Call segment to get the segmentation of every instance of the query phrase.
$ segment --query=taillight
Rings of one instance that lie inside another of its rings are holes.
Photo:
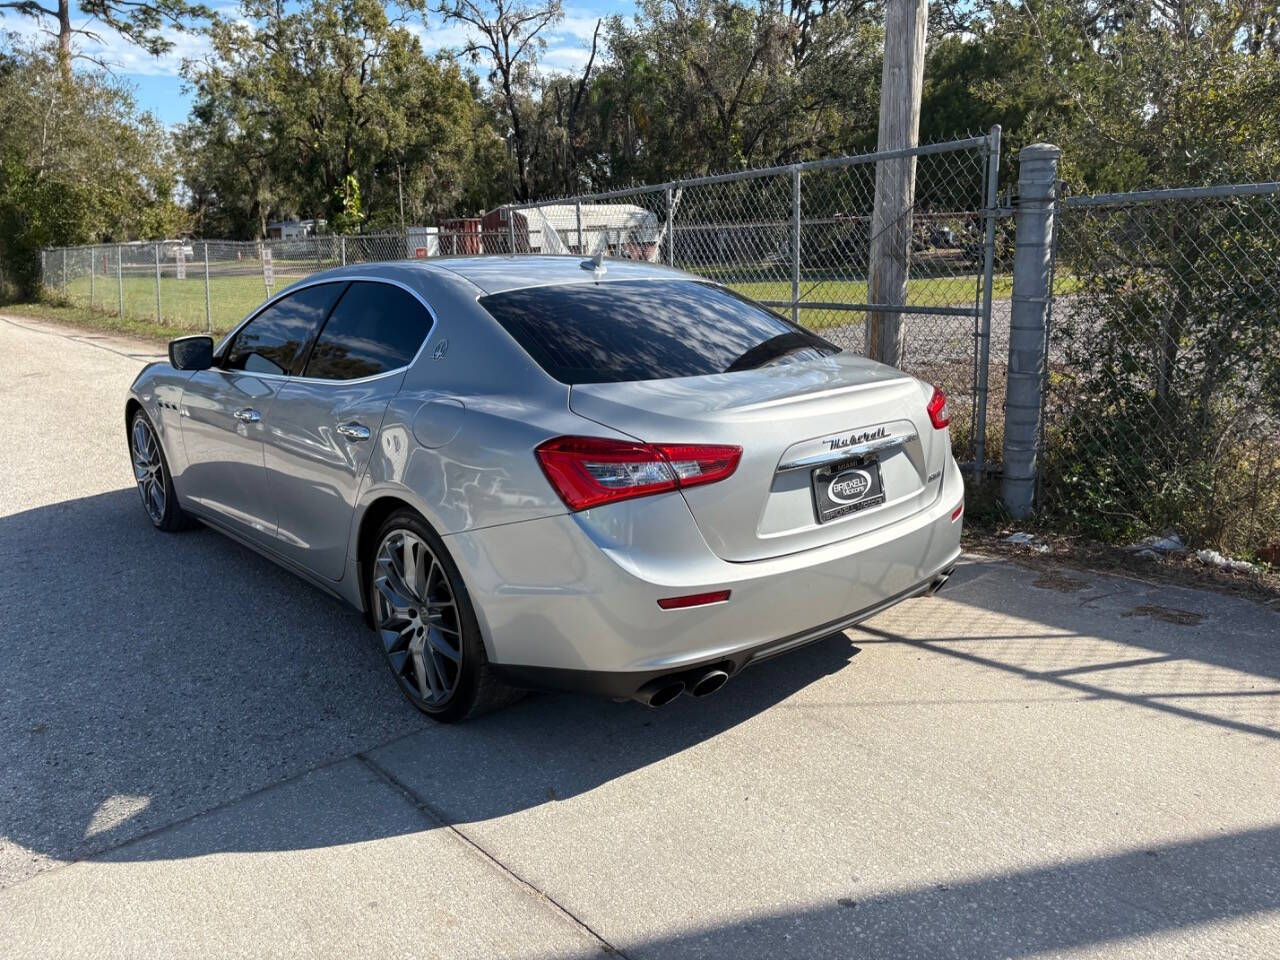
[[[946,428],[950,421],[947,399],[944,393],[935,386],[932,395],[927,405],[927,410],[933,427],[940,430]]]
[[[654,494],[721,480],[731,475],[737,467],[742,452],[739,446],[694,444],[651,444],[593,437],[568,436],[548,440],[537,447],[535,453],[546,476],[561,498],[571,510],[578,511],[609,502]]]

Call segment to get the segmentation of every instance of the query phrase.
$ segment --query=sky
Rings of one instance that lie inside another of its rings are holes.
[[[117,76],[132,85],[140,107],[152,113],[165,125],[174,126],[186,120],[191,102],[190,94],[184,92],[180,69],[184,59],[197,59],[207,51],[207,45],[203,37],[170,30],[165,33],[175,46],[167,55],[156,58],[109,31],[102,31],[101,43],[80,37],[77,49],[107,64]],[[631,0],[575,0],[565,4],[565,18],[546,34],[547,47],[541,58],[542,69],[555,72],[581,71],[589,55],[590,40],[597,18],[615,13],[630,14],[635,9]],[[410,25],[430,53],[445,48],[457,48],[465,42],[465,32],[457,25],[442,26],[437,18],[425,26],[420,20]],[[36,36],[40,31],[39,26],[28,18],[6,12],[0,19],[0,29],[11,31],[20,36]],[[223,1],[208,4],[224,14],[232,13],[237,5]]]

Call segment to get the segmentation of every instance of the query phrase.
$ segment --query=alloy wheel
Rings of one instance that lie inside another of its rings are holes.
[[[160,525],[163,521],[167,504],[165,470],[158,441],[150,425],[142,415],[134,418],[131,434],[131,451],[134,473],[144,507],[154,524]]]
[[[376,625],[387,655],[398,678],[427,707],[440,706],[449,701],[458,685],[462,662],[462,639],[456,599],[443,566],[424,540],[409,530],[393,529],[383,540],[376,555],[373,584]]]

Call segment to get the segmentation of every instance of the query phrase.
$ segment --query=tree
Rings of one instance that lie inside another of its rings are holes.
[[[878,5],[868,2],[809,2],[748,4],[715,0],[674,3],[663,0],[641,0],[636,18],[630,24],[618,16],[609,21],[607,43],[610,62],[599,73],[595,91],[607,158],[607,176],[614,181],[666,179],[811,158],[864,146],[875,131],[875,94],[878,84],[880,31]]]
[[[1061,362],[1053,378],[1055,398],[1073,413],[1051,419],[1055,435],[1046,472],[1054,503],[1097,537],[1126,538],[1174,523],[1189,540],[1237,550],[1256,547],[1238,521],[1280,475],[1264,438],[1274,435],[1280,370],[1275,345],[1280,337],[1280,299],[1273,279],[1280,261],[1274,197],[1243,197],[1063,208],[1058,222],[1057,271],[1074,279],[1071,307],[1054,316],[1054,334]],[[988,42],[1016,54],[1007,71],[983,81],[978,92],[991,103],[1022,113],[1020,137],[1050,139],[1064,147],[1063,175],[1078,193],[1276,179],[1280,172],[1280,62],[1275,3],[1240,7],[1204,0],[1097,6],[1079,2],[1033,0],[1020,6],[993,7]]]
[[[268,0],[245,0],[235,20],[217,19],[210,32],[213,52],[204,62],[190,65],[185,73],[197,92],[191,120],[181,136],[196,148],[187,180],[200,186],[192,194],[214,224],[247,225],[262,236],[269,215],[302,215],[327,218],[335,226],[398,224],[399,195],[403,189],[407,217],[435,217],[455,210],[473,179],[467,168],[476,152],[476,106],[471,88],[455,63],[447,58],[425,56],[417,39],[398,21],[389,20],[379,0],[313,0],[295,12],[284,13]],[[360,218],[353,217],[352,198],[360,194]]]
[[[933,38],[922,122],[934,136],[1001,123],[1009,149],[1042,139],[1063,147],[1063,173],[1079,189],[1103,191],[1269,177],[1277,170],[1277,144],[1272,134],[1280,109],[1274,94],[1274,71],[1280,59],[1280,5],[1274,0],[1238,5],[1209,0],[1129,0],[1100,4],[1091,0],[996,0],[972,8],[959,33],[939,29]]]
[[[172,47],[172,42],[164,37],[162,31],[166,26],[180,30],[188,29],[191,21],[207,18],[211,13],[204,5],[183,0],[78,0],[77,7],[80,14],[91,22],[112,30],[153,55],[164,53]],[[101,39],[95,29],[73,26],[71,0],[56,0],[56,7],[37,0],[0,0],[0,13],[7,9],[39,21],[50,19],[57,22],[58,60],[63,80],[71,78],[72,44],[76,36]]]
[[[477,33],[460,51],[475,63],[485,60],[489,68],[489,83],[496,93],[510,125],[510,142],[515,165],[515,194],[521,200],[531,199],[530,169],[536,154],[529,115],[532,111],[538,54],[546,48],[544,30],[563,19],[562,0],[542,0],[532,3],[521,0],[494,0],[491,4],[476,0],[442,0],[431,9],[446,20],[466,25]]]
[[[585,172],[598,142],[599,128],[592,118],[593,73],[599,52],[599,40],[604,21],[598,18],[594,29],[587,61],[581,74],[574,76],[563,74],[539,74],[531,95],[530,126],[533,131],[529,173],[530,189],[536,195],[579,193],[592,185],[590,174]]]
[[[157,120],[138,110],[129,92],[108,74],[86,73],[65,81],[56,51],[30,47],[0,55],[0,113],[7,121],[0,129],[0,268],[23,296],[37,293],[41,246],[109,242],[178,235],[185,226],[185,215],[173,198],[176,187],[175,166],[170,140]]]

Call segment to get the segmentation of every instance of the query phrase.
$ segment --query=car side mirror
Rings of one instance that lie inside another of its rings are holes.
[[[181,371],[197,371],[209,369],[212,365],[214,343],[210,336],[196,335],[174,339],[168,343],[168,352],[170,364],[174,369]]]

